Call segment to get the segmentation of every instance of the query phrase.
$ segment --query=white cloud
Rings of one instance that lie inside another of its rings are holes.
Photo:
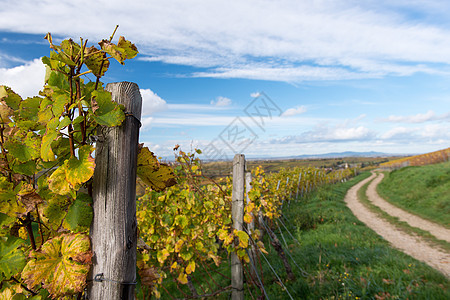
[[[259,92],[253,92],[255,93],[251,93],[250,95],[252,98],[256,98],[260,96],[262,94]]]
[[[301,114],[306,112],[307,110],[305,106],[298,106],[294,108],[290,108],[286,110],[286,111],[282,113],[282,116],[292,116]]]
[[[142,115],[145,116],[153,114],[157,112],[163,111],[167,109],[169,107],[168,106],[165,100],[164,100],[151,90],[149,89],[140,89],[140,92],[143,100],[142,109]]]
[[[411,116],[398,116],[392,115],[385,119],[381,120],[385,122],[400,123],[422,123],[430,121],[443,120],[450,120],[450,112],[445,113],[441,115],[436,115],[435,111],[429,110],[428,112],[423,114],[421,113]]]
[[[448,144],[450,140],[450,125],[444,123],[442,124],[431,124],[424,126],[408,127],[400,126],[392,128],[385,132],[380,135],[379,137],[381,140],[394,142],[399,143],[409,143],[418,145],[423,144],[427,144],[440,143],[444,140],[444,144]]]
[[[0,84],[5,85],[10,87],[17,93],[24,98],[28,97],[32,97],[38,95],[38,92],[42,89],[44,85],[45,73],[45,67],[40,59],[35,59],[27,63],[26,64],[11,68],[0,68]]]
[[[217,100],[211,100],[210,104],[219,107],[230,106],[232,104],[232,100],[228,98],[220,96],[215,99]]]
[[[294,136],[287,136],[283,138],[273,140],[282,143],[308,143],[317,142],[321,143],[326,142],[343,142],[372,139],[376,135],[373,131],[366,127],[362,126],[349,127],[342,124],[334,126],[328,126],[319,124],[312,130],[304,132],[302,134]]]
[[[448,73],[450,57],[450,35],[449,22],[446,17],[450,10],[450,6],[443,1],[400,1],[377,1],[375,6],[373,1],[337,1],[329,0],[309,2],[293,0],[267,1],[254,0],[238,1],[210,1],[196,0],[188,1],[176,0],[168,2],[152,1],[133,1],[124,6],[118,0],[102,1],[3,1],[0,13],[0,30],[11,32],[44,33],[48,31],[61,36],[83,36],[91,41],[107,38],[116,24],[120,24],[118,35],[123,34],[129,39],[138,43],[142,59],[211,68],[194,76],[201,77],[244,78],[284,81],[289,82],[307,80],[333,80],[357,78],[374,78],[388,75],[405,76],[419,72],[432,73]],[[67,15],[78,15],[77,27],[67,21]],[[266,65],[260,65],[263,58]]]
[[[382,134],[380,137],[384,140],[393,139],[400,139],[402,140],[407,139],[411,139],[415,131],[416,133],[416,129],[412,128],[399,127],[395,127]]]

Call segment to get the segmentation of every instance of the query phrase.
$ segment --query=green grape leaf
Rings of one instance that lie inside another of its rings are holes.
[[[177,183],[172,169],[167,165],[159,163],[159,162],[153,153],[147,147],[143,147],[140,151],[138,155],[137,170],[137,174],[141,180],[151,187],[154,191],[161,191],[168,187],[175,185]]]
[[[63,220],[67,213],[67,207],[69,206],[70,202],[69,198],[65,196],[60,195],[51,193],[46,205],[43,210],[43,216],[47,219],[49,224],[53,230],[59,229]]]
[[[53,99],[52,108],[53,115],[59,119],[60,116],[64,113],[66,105],[70,102],[70,98],[68,94],[66,92],[62,91],[57,91],[59,92],[54,92],[52,99]]]
[[[35,149],[31,148],[29,148],[24,144],[19,141],[10,140],[5,143],[5,147],[11,155],[18,159],[19,162],[25,162],[31,159],[33,155],[32,151]]]
[[[64,227],[74,232],[86,231],[90,226],[93,218],[92,199],[88,194],[79,193],[76,199],[69,208],[68,212],[63,224]]]
[[[0,281],[4,279],[8,279],[12,276],[19,272],[24,268],[26,261],[25,257],[21,249],[18,248],[23,244],[23,240],[14,237],[8,236],[10,237],[1,237],[0,250]]]
[[[83,234],[65,234],[46,241],[39,251],[34,251],[30,253],[30,259],[22,272],[22,277],[27,285],[30,289],[44,282],[44,288],[48,290],[53,298],[60,298],[65,295],[77,293],[82,291],[86,283],[86,279],[90,266],[92,255],[90,248],[90,241],[88,236]]]
[[[61,42],[60,46],[64,51],[67,56],[71,57],[75,57],[79,54],[81,47],[71,39],[66,39]]]
[[[52,51],[50,54],[50,58],[51,60],[61,62],[69,66],[75,67],[76,65],[76,63],[69,58],[65,53],[59,53]],[[49,82],[50,85],[54,85],[52,84]],[[55,86],[57,86],[56,84]]]
[[[26,119],[35,120],[39,111],[40,103],[41,105],[42,98],[35,96],[37,97],[28,98],[24,100],[20,103],[20,116],[24,119]]]
[[[22,216],[25,212],[25,208],[18,205],[17,201],[16,194],[13,188],[13,184],[8,181],[6,177],[0,177],[0,212],[12,217]]]
[[[96,77],[100,77],[103,76],[108,69],[110,64],[109,60],[105,59],[106,56],[104,52],[99,51],[98,49],[93,46],[90,47],[85,49],[85,58],[84,62],[88,69],[92,71],[92,72]]]
[[[11,154],[20,162],[26,162],[30,160],[38,158],[40,154],[39,148],[40,142],[33,132],[28,132],[26,137],[21,139],[21,141],[17,140],[13,140],[11,139],[5,143],[5,147],[9,152]]]
[[[111,93],[107,91],[97,90],[92,92],[93,102],[92,110],[94,113],[93,118],[99,125],[111,127],[121,125],[125,118],[125,115],[120,106],[116,102],[112,101],[111,97]]]
[[[58,138],[58,139],[51,143],[51,146],[53,150],[55,155],[58,157],[65,158],[69,157],[70,153],[70,143],[69,138],[63,137],[62,136]]]
[[[89,145],[84,145],[78,150],[79,159],[75,157],[71,157],[67,162],[65,172],[67,181],[73,188],[87,181],[91,178],[94,173],[95,165],[94,158],[92,158],[91,154],[93,150],[93,147]]]
[[[175,224],[179,225],[180,226],[182,227],[180,228],[185,228],[188,224],[188,220],[186,216],[182,215],[177,215],[175,218]]]
[[[189,248],[183,247],[182,251],[180,252],[180,256],[183,260],[188,261],[193,257],[194,253],[193,254],[193,249]]]
[[[12,110],[18,110],[19,108],[20,103],[22,102],[22,98],[17,94],[10,88],[4,85],[0,86],[0,101],[4,101]]]
[[[15,222],[17,219],[17,218],[6,215],[8,214],[0,213],[0,236],[3,236],[9,233],[11,227]]]
[[[58,129],[61,130],[71,124],[71,119],[67,116],[65,116],[61,121],[59,125]],[[81,115],[80,117],[82,117]]]

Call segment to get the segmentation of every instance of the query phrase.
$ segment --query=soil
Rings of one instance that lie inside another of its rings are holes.
[[[382,237],[389,242],[392,246],[417,259],[424,262],[442,273],[450,279],[450,253],[436,246],[432,246],[419,236],[406,233],[380,217],[375,213],[371,211],[359,201],[357,194],[358,190],[368,182],[374,179],[369,185],[367,191],[367,195],[369,199],[373,204],[378,206],[387,213],[398,218],[403,221],[408,222],[409,225],[428,231],[437,238],[449,242],[450,238],[450,231],[444,227],[418,217],[388,203],[379,196],[376,191],[376,185],[383,179],[383,174],[378,175],[373,172],[372,176],[362,181],[351,188],[348,192],[345,198],[347,205],[352,211],[355,216]]]

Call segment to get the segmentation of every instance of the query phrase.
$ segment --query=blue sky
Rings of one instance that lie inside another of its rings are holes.
[[[275,157],[348,151],[378,151],[392,153],[422,153],[450,147],[450,1],[382,1],[287,1],[126,1],[23,1],[0,0],[0,84],[7,84],[24,97],[36,95],[43,85],[44,71],[40,58],[49,54],[48,43],[42,38],[50,31],[55,40],[85,38],[96,41],[109,37],[116,24],[120,25],[116,37],[122,35],[136,44],[140,52],[137,58],[123,65],[113,64],[104,82],[131,81],[139,85],[144,102],[140,140],[160,156],[171,157],[174,144],[180,144],[185,150],[195,146],[206,150],[208,158],[231,157],[234,152],[242,152],[250,157]]]

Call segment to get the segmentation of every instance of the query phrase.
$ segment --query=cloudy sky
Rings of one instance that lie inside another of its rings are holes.
[[[109,37],[116,24],[120,25],[116,37],[122,35],[136,44],[141,54],[124,66],[113,64],[103,82],[132,81],[139,85],[144,102],[140,139],[160,156],[171,157],[174,144],[180,144],[184,148],[198,147],[205,149],[209,158],[231,157],[233,152],[242,152],[251,157],[270,156],[274,157],[347,151],[378,151],[392,153],[422,153],[450,147],[450,1],[419,0],[397,1],[372,0],[322,1],[291,0],[269,1],[115,1],[58,1],[0,0],[0,84],[7,84],[24,97],[36,95],[43,85],[44,71],[40,58],[49,54],[48,43],[42,38],[50,31],[55,40],[87,38],[92,42]]]

